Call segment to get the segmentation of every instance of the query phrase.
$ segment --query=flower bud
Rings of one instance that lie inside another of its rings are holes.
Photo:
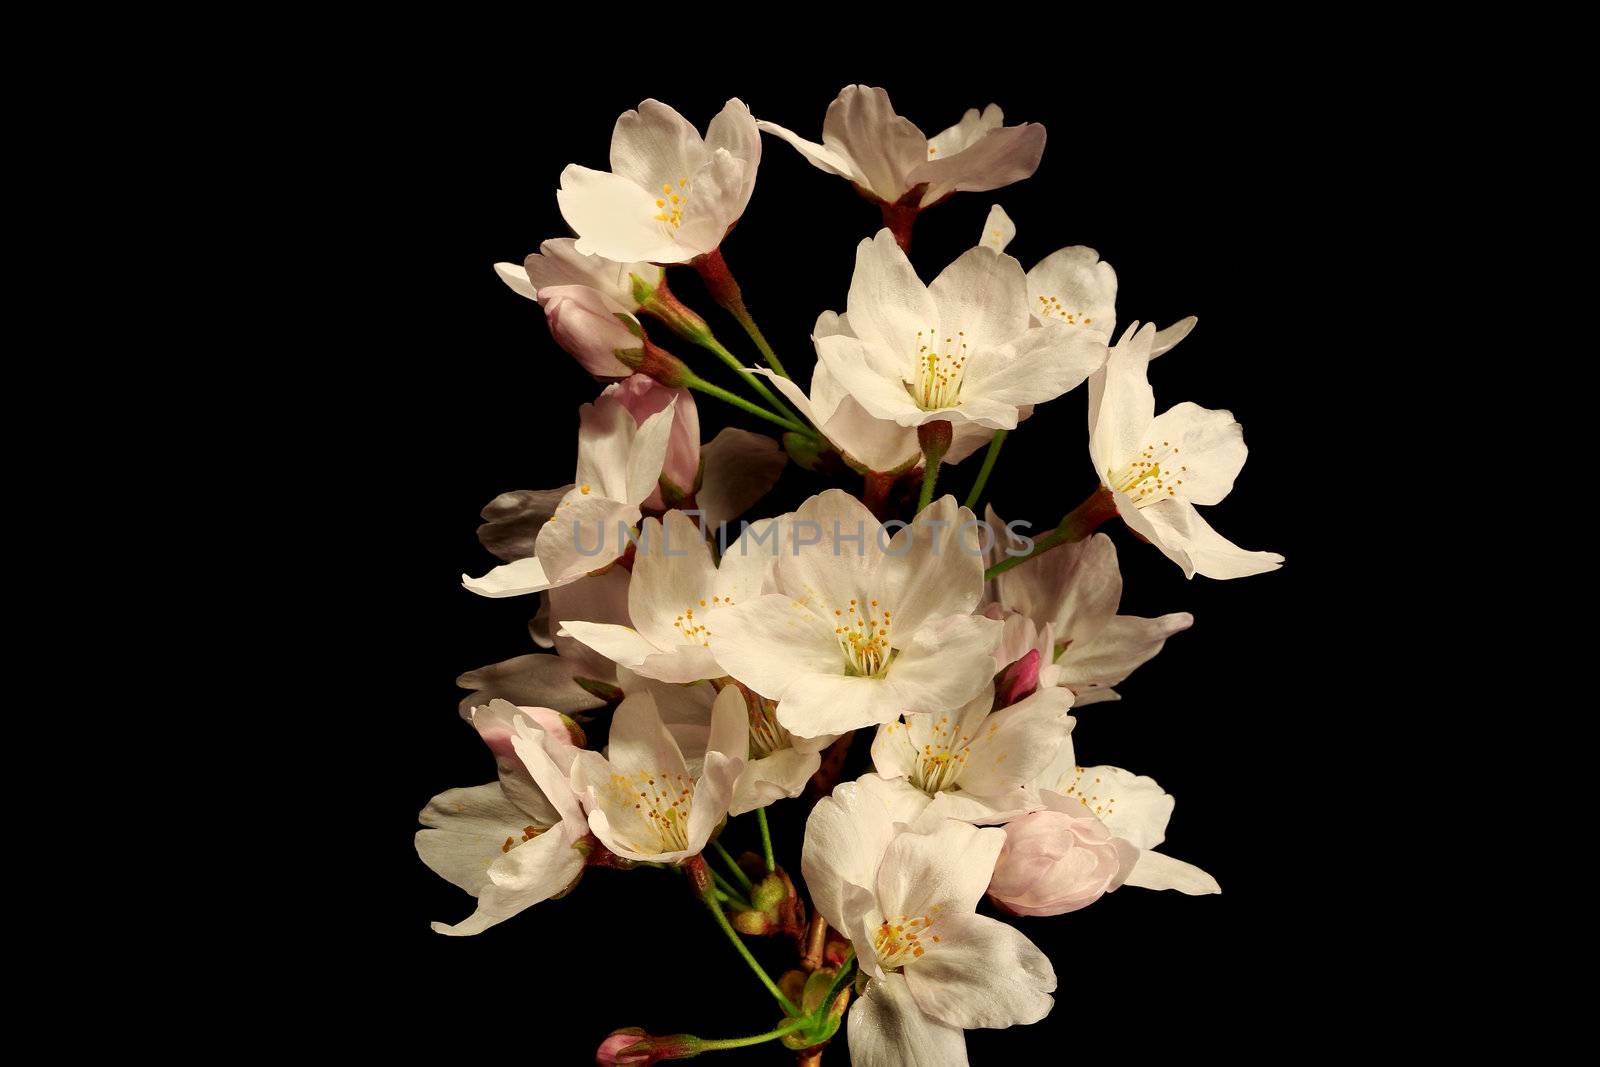
[[[700,1054],[702,1041],[692,1035],[651,1036],[640,1028],[628,1028],[612,1032],[601,1044],[596,1055],[596,1063],[602,1067],[618,1065],[652,1064],[667,1060],[691,1057]]]
[[[596,289],[581,285],[563,285],[538,290],[538,299],[545,312],[547,324],[554,339],[591,374],[602,379],[625,378],[631,371],[614,353],[620,348],[637,348],[641,339],[633,330],[640,329],[635,321]],[[633,326],[625,325],[624,318]]]
[[[1095,902],[1103,893],[1120,885],[1138,857],[1138,849],[1116,837],[1094,816],[1077,816],[1046,810],[1025,815],[1004,826],[1006,838],[989,885],[989,897],[1010,914],[1029,916],[1055,915],[1077,910]]]
[[[1004,669],[996,680],[995,710],[1013,705],[1036,691],[1038,687],[1041,664],[1041,652],[1037,649],[1031,649],[1022,657]]]

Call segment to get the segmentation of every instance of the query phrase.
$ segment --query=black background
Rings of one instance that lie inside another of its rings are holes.
[[[415,814],[435,792],[492,779],[492,761],[455,711],[457,673],[534,649],[525,629],[537,598],[479,599],[457,582],[494,564],[474,538],[478,509],[499,491],[555,487],[571,478],[579,405],[599,390],[547,335],[539,310],[496,279],[494,261],[518,262],[545,238],[568,235],[554,197],[563,164],[604,167],[614,118],[650,95],[666,100],[701,129],[728,96],[814,140],[829,100],[851,80],[884,84],[900,112],[931,135],[993,99],[1012,122],[1042,121],[1050,137],[1033,178],[993,193],[961,193],[920,217],[910,258],[926,281],[976,240],[991,204],[1002,204],[1019,227],[1009,251],[1027,267],[1063,244],[1089,244],[1117,269],[1119,324],[1199,316],[1198,329],[1151,368],[1158,410],[1184,400],[1235,412],[1252,452],[1230,498],[1204,514],[1230,540],[1286,555],[1282,571],[1228,582],[1195,579],[1112,524],[1126,585],[1123,613],[1193,612],[1197,622],[1118,688],[1125,699],[1082,709],[1074,736],[1080,761],[1113,763],[1156,778],[1178,801],[1163,851],[1206,868],[1225,890],[1210,898],[1126,888],[1073,915],[1018,922],[1053,960],[1060,982],[1054,1013],[1037,1026],[967,1034],[972,1063],[1007,1064],[1039,1049],[1234,1050],[1261,1040],[1263,1024],[1315,1009],[1329,920],[1313,887],[1331,879],[1308,856],[1325,838],[1319,813],[1334,782],[1325,778],[1342,675],[1331,666],[1337,622],[1329,618],[1328,543],[1310,487],[1327,485],[1318,429],[1336,344],[1321,324],[1354,313],[1318,279],[1339,218],[1325,190],[1340,185],[1341,158],[1306,114],[1285,121],[1271,94],[1299,90],[1261,80],[1195,76],[1146,109],[1107,110],[1105,86],[975,72],[963,77],[892,76],[872,67],[667,79],[632,73],[546,91],[529,81],[461,88],[416,71],[375,187],[362,195],[386,225],[371,251],[373,344],[355,327],[348,367],[362,381],[344,520],[387,571],[357,597],[385,626],[384,639],[352,636],[347,673],[382,716],[362,799],[381,821],[360,835],[380,886],[361,907],[375,937],[362,972],[435,1005],[406,1019],[411,1042],[443,1048],[521,1030],[521,1062],[579,1065],[613,1027],[724,1036],[763,1030],[777,1021],[769,1001],[673,873],[590,871],[577,891],[467,940],[431,934],[429,920],[459,921],[472,900],[428,871],[411,850]],[[821,309],[844,310],[855,244],[880,226],[875,207],[767,136],[752,204],[722,248],[758,321],[797,379],[809,378],[809,329]],[[1010,437],[987,494],[1002,515],[1047,526],[1093,489],[1081,388],[1046,406]],[[754,349],[687,268],[670,272],[674,291],[705,314],[725,343],[754,363]],[[779,862],[796,871],[803,824],[798,801],[771,809]],[[758,514],[791,508],[826,483],[791,466]],[[656,329],[654,335],[712,380],[731,385],[726,369]],[[702,397],[703,440],[725,425],[762,426]],[[778,1045],[712,1055],[727,1063],[784,1063]],[[982,456],[946,471],[940,488],[963,496]],[[728,827],[730,847],[752,844],[752,819]],[[847,1063],[843,1030],[824,1062]],[[865,742],[858,740],[849,775],[866,769]],[[782,970],[783,947],[763,954]]]

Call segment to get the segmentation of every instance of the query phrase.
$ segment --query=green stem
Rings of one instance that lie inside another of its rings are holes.
[[[716,852],[727,865],[745,892],[749,893],[752,889],[752,882],[725,848],[720,841],[714,841],[710,843]]]
[[[751,414],[789,430],[797,432],[809,437],[815,437],[815,431],[797,422],[771,412],[727,390],[708,382],[696,376],[690,375],[683,383],[689,388],[719,399]]]
[[[775,864],[769,827],[764,808],[759,808],[756,812],[762,840],[763,850],[766,867],[769,873],[775,871]]]
[[[726,936],[752,971],[783,1008],[788,1016],[801,1016],[799,1011],[755,959],[744,942],[729,921],[713,891],[701,893],[701,898]],[[694,857],[702,863],[704,858]]]
[[[919,514],[930,505],[935,487],[940,464],[937,460],[925,463],[923,477],[917,510]]]
[[[1002,429],[996,431],[989,445],[976,479],[964,503],[967,508],[975,510],[988,479],[996,463],[1000,451],[1005,441],[1009,431]]]
[[[1061,520],[1056,529],[1036,541],[1033,548],[1024,555],[1007,557],[986,570],[984,576],[987,581],[1059,545],[1080,541],[1088,537],[1105,521],[1117,514],[1115,501],[1109,490],[1102,486],[1076,508]]]
[[[705,1051],[738,1048],[774,1040],[814,1023],[814,1019],[810,1017],[802,1017],[791,1020],[772,1030],[765,1033],[742,1038],[716,1039],[702,1039],[698,1050]]]
[[[758,377],[750,373],[738,358],[731,353],[713,336],[708,333],[705,338],[697,341],[703,347],[710,351],[736,372],[743,380],[770,404],[780,414],[796,423],[804,423],[803,419],[790,408]]]
[[[748,311],[742,309],[734,315],[755,344],[765,360],[774,372],[785,378],[790,377]]]

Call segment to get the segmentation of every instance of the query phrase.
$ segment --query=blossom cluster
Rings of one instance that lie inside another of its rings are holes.
[[[567,166],[556,199],[576,237],[549,239],[521,265],[496,265],[506,285],[539,305],[553,339],[605,387],[578,411],[578,464],[568,485],[503,493],[484,508],[479,540],[501,563],[463,584],[477,595],[536,597],[535,652],[464,674],[461,713],[494,755],[498,780],[438,795],[422,811],[416,849],[430,868],[477,898],[474,912],[439,933],[474,935],[576,886],[589,867],[674,866],[784,1010],[784,1024],[757,1038],[714,1039],[619,1029],[599,1046],[597,1063],[649,1063],[773,1039],[814,1062],[842,1024],[856,1065],[966,1064],[964,1030],[1034,1023],[1051,1011],[1057,978],[1049,958],[1001,916],[1060,916],[1126,886],[1199,895],[1221,891],[1206,871],[1159,851],[1175,801],[1154,780],[1111,765],[1081,765],[1072,739],[1076,707],[1119,698],[1115,688],[1194,620],[1182,611],[1151,619],[1122,614],[1118,553],[1100,526],[1116,517],[1193,577],[1232,578],[1277,569],[1283,557],[1234,546],[1200,516],[1229,493],[1247,452],[1233,415],[1183,402],[1156,413],[1148,366],[1191,332],[1196,320],[1116,327],[1117,274],[1090,248],[1066,246],[1027,269],[1005,251],[1017,227],[996,205],[975,244],[925,284],[906,255],[918,215],[957,192],[994,190],[1031,176],[1045,147],[1042,125],[1009,125],[994,104],[931,138],[894,112],[883,89],[850,86],[826,110],[820,143],[758,118],[734,99],[701,132],[669,106],[650,99],[616,121],[607,170]],[[756,325],[720,247],[754,192],[765,132],[880,206],[885,226],[858,245],[845,308],[817,315],[809,387],[795,380]],[[1088,457],[1100,486],[1053,528],[1029,537],[979,501],[1007,436],[1043,405],[1081,386],[1088,392]],[[768,804],[810,803],[798,884],[766,853],[733,860],[717,839],[730,818],[754,812],[765,841]],[[692,267],[761,353],[765,366],[747,366],[667,286],[671,266]],[[790,512],[747,518],[792,463],[839,481]],[[729,366],[744,393],[713,384],[650,336],[645,321]],[[792,937],[797,968],[776,982],[746,952],[741,937]],[[733,405],[770,432],[730,428],[702,442],[696,396]],[[941,473],[982,451],[985,459],[964,501],[936,491]],[[855,739],[870,750],[871,771],[844,783],[837,780]],[[610,718],[605,747],[591,747],[585,726]]]

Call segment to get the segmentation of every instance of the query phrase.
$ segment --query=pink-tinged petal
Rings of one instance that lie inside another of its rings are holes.
[[[970,913],[953,915],[937,925],[943,940],[923,957],[905,968],[906,979],[916,1003],[930,1016],[964,1028],[999,1028],[1037,1022],[1050,1012],[1057,980],[1049,959],[1019,931],[995,919]],[[997,829],[979,832],[1003,836]]]
[[[1105,824],[1109,832],[1141,849],[1153,849],[1163,842],[1166,828],[1175,804],[1174,798],[1163,790],[1155,780],[1114,766],[1102,765],[1075,769],[1059,785],[1060,802],[1046,794],[1046,802],[1055,810],[1095,817]]]
[[[1032,916],[1059,915],[1084,908],[1121,884],[1138,853],[1126,842],[1117,840],[1100,821],[1086,814],[1076,815],[1050,810],[1031,812],[1006,824],[1006,844],[996,864],[989,892],[992,899],[1012,914]]]
[[[723,523],[738,519],[776,484],[787,463],[787,455],[772,437],[728,426],[700,451],[704,459],[703,479],[695,497],[705,528],[714,531]]]
[[[993,130],[1004,126],[1003,110],[997,105],[992,103],[981,111],[976,108],[969,108],[958,122],[929,139],[930,158],[946,158],[972,146]]]
[[[567,738],[567,730],[558,713],[551,709],[535,708],[522,709],[502,699],[495,699],[472,710],[470,722],[495,758],[501,788],[507,798],[541,827],[553,825],[563,817],[561,813],[539,787],[514,745],[518,721],[535,724],[542,730],[554,730],[563,738]]]
[[[919,1007],[903,974],[892,973],[870,981],[863,993],[850,1008],[848,1019],[848,1037],[852,1067],[968,1067],[964,1030],[926,1015]]]
[[[887,93],[881,88],[854,85],[845,88],[828,107],[823,124],[823,144],[836,154],[849,159],[861,185],[870,193],[889,203],[895,202],[919,180],[913,180],[909,177],[927,158],[927,139],[913,123],[894,112]]]
[[[1036,122],[1025,125],[995,129],[970,146],[947,157],[936,155],[914,170],[910,177],[911,184],[929,183],[920,203],[926,208],[956,191],[987,191],[1003,187],[1029,177],[1036,171],[1043,153],[1046,136],[1044,127]]]
[[[675,194],[679,192],[678,182],[694,175],[705,163],[707,150],[698,131],[675,109],[659,101],[647,99],[637,109],[624,112],[615,123],[611,142],[610,163],[612,172],[650,194],[651,199],[665,195],[660,187],[666,183]]]
[[[676,243],[662,232],[663,226],[652,217],[659,212],[649,190],[623,177],[570,164],[563,170],[557,200],[562,216],[579,236],[574,247],[581,254],[599,256],[619,262],[646,261],[672,262],[677,250]]]
[[[1146,444],[1156,446],[1158,452],[1173,449],[1161,465],[1170,485],[1195,505],[1217,504],[1228,495],[1247,457],[1241,426],[1229,411],[1207,409],[1185,401],[1173,406],[1154,419],[1149,427]]]
[[[615,351],[639,348],[640,341],[617,317],[615,312],[600,292],[586,285],[552,287],[540,291],[540,299],[551,334],[561,348],[573,356],[586,371],[598,378],[626,378],[633,372],[615,356]]]

